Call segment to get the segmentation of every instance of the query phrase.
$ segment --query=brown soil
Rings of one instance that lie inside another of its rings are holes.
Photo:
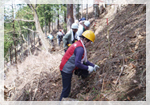
[[[96,39],[94,43],[88,50],[88,60],[95,64],[99,65],[100,69],[90,75],[87,79],[83,80],[74,75],[72,79],[72,89],[69,97],[77,100],[88,101],[123,101],[146,101],[146,5],[124,5],[121,10],[114,14],[113,12],[114,10],[113,8],[108,6],[105,13],[102,14],[98,19],[90,18],[91,26],[96,22],[96,26],[91,28],[91,30],[95,31]],[[58,45],[56,51],[51,53],[46,53],[42,51],[38,51],[38,55],[31,55],[26,58],[25,61],[16,65],[11,65],[8,72],[6,74],[5,85],[5,89],[6,93],[5,98],[8,101],[12,100],[19,101],[55,101],[59,99],[61,93],[62,87],[61,74],[60,76],[59,66],[62,57],[64,53],[62,47],[60,51]],[[109,25],[107,27],[106,21],[107,17],[109,21]]]

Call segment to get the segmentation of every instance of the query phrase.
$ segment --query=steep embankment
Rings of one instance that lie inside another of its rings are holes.
[[[85,95],[84,99],[82,100],[103,100],[107,98],[106,100],[145,100],[146,98],[146,5],[129,5],[122,7],[122,8],[118,13],[114,14],[113,9],[114,8],[108,7],[106,11],[108,13],[105,15],[102,14],[100,18],[95,20],[96,19],[90,19],[91,22],[95,24],[96,21],[95,32],[96,36],[96,40],[91,48],[89,48],[89,54],[88,56],[90,61],[99,65],[100,65],[100,70],[95,73],[92,74],[89,78],[89,83],[86,88],[87,89],[81,89],[81,90],[80,94]],[[106,17],[107,19],[108,17],[109,24],[107,27]]]
[[[105,13],[101,15],[98,19],[91,18],[89,19],[92,25],[96,22],[96,26],[91,28],[91,29],[95,28],[96,39],[94,43],[88,50],[88,60],[100,66],[100,68],[97,72],[93,72],[87,79],[83,80],[74,75],[72,79],[72,88],[71,93],[69,97],[79,100],[90,101],[94,100],[99,101],[110,100],[108,101],[117,100],[146,100],[146,38],[146,9],[145,5],[127,5],[121,8],[118,13],[114,14],[114,8],[108,6]],[[17,69],[14,65],[10,67],[5,80],[5,86],[8,88],[4,90],[7,91],[7,100],[16,100],[20,101],[27,100],[49,101],[51,100],[55,101],[58,100],[61,93],[62,85],[61,80],[61,76],[59,70],[59,65],[64,51],[57,51],[51,54],[43,52],[39,52],[39,55],[32,55],[26,58],[26,60],[22,63],[17,65]],[[107,28],[106,19],[107,17],[109,21],[109,25]],[[109,35],[109,41],[108,38],[108,33]]]

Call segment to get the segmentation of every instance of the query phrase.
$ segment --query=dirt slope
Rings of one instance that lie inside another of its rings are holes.
[[[96,22],[96,26],[91,28],[92,31],[94,29],[96,35],[96,39],[94,43],[88,50],[88,60],[100,66],[100,68],[97,72],[93,72],[87,79],[83,80],[74,75],[72,79],[72,89],[69,97],[77,100],[90,101],[94,100],[97,101],[127,100],[134,100],[139,101],[146,100],[146,52],[146,12],[145,5],[128,5],[123,7],[118,13],[114,14],[114,9],[108,6],[106,12],[97,19],[91,18],[89,19],[92,25]],[[24,101],[22,100],[48,101],[52,100],[54,101],[58,100],[62,89],[61,77],[59,69],[59,65],[64,51],[58,51],[58,49],[55,53],[51,53],[39,52],[39,55],[32,55],[26,58],[26,60],[22,63],[17,65],[18,68],[11,66],[9,71],[7,74],[5,81],[6,90],[9,91],[7,95],[7,100],[11,100]],[[109,25],[107,28],[106,19],[107,17],[109,21]],[[109,35],[109,41],[108,38],[108,33]]]
[[[96,29],[95,33],[97,37],[96,38],[95,44],[89,50],[90,55],[89,53],[90,60],[97,64],[101,67],[99,72],[95,73],[91,78],[95,79],[95,86],[93,87],[97,92],[100,95],[96,97],[96,100],[101,100],[101,95],[107,97],[108,100],[145,100],[146,98],[146,89],[146,75],[145,77],[146,71],[146,13],[146,9],[145,5],[129,5],[122,7],[122,8],[118,13],[114,14],[113,15],[112,9],[114,9],[109,7],[107,8],[109,12],[100,19],[95,20],[92,22],[96,21]],[[108,18],[109,22],[108,28],[106,22],[105,18]],[[116,82],[118,78],[120,73],[121,73],[120,80],[119,78],[118,83],[116,86]],[[108,33],[109,35],[109,41],[108,38]],[[122,74],[121,70],[123,70]]]

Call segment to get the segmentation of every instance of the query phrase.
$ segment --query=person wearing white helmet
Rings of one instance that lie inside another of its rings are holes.
[[[79,25],[79,27],[77,33],[77,38],[79,41],[80,37],[84,31],[88,30],[90,26],[90,22],[88,21],[84,21],[83,25]]]
[[[60,46],[63,36],[62,30],[60,29],[58,33],[57,31],[57,42],[59,46]]]
[[[63,43],[64,51],[66,52],[70,45],[77,41],[77,37],[76,33],[78,29],[78,24],[77,23],[73,23],[70,30],[69,30],[63,38]]]
[[[87,18],[83,17],[79,20],[79,24],[82,25],[83,25],[84,21],[86,21],[86,19]]]

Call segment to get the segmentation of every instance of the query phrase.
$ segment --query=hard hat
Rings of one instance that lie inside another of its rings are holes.
[[[90,30],[87,30],[83,32],[82,36],[83,36],[93,42],[94,42],[95,38],[95,36],[94,32]]]
[[[89,21],[85,21],[84,24],[85,26],[89,27],[90,26],[90,22]]]
[[[78,24],[77,23],[73,23],[71,27],[73,29],[78,29]]]

